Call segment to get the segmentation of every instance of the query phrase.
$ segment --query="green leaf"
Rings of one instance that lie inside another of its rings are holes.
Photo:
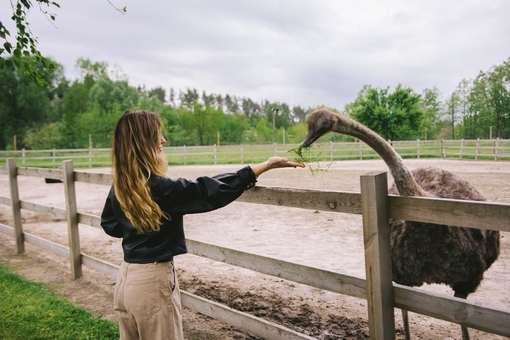
[[[3,46],[4,46],[5,50],[9,53],[11,53],[12,49],[12,45],[8,42],[5,42]]]

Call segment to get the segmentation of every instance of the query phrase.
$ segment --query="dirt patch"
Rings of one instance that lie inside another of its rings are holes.
[[[192,215],[185,217],[185,228],[188,238],[213,244],[359,277],[365,277],[361,216],[236,202],[212,213]],[[305,333],[320,339],[368,339],[367,313],[365,301],[302,285],[191,255],[183,255],[175,258],[181,287],[191,292]],[[26,254],[16,255],[13,238],[0,233],[0,261],[27,278],[49,284],[52,290],[98,315],[114,320],[112,308],[114,279],[84,266],[84,276],[78,280],[71,280],[68,260],[27,244]],[[359,176],[368,172],[388,170],[383,162],[378,160],[340,162],[332,164],[328,170],[314,175],[306,169],[284,169],[272,171],[259,178],[258,185],[360,192]],[[491,201],[510,202],[510,162],[487,162],[436,160],[405,160],[411,169],[422,166],[438,166],[453,171],[469,181]],[[508,310],[510,306],[510,298],[506,293],[510,280],[510,265],[509,236],[503,232],[500,258],[486,273],[485,278],[478,291],[470,296],[469,300]],[[257,339],[257,337],[191,311],[184,309],[184,322],[187,339]],[[102,230],[80,224],[80,239],[83,252],[112,263],[121,263],[122,252],[119,240],[108,237]],[[44,179],[19,176],[20,199],[65,208],[63,184],[45,184]],[[460,327],[450,323],[410,313],[412,339],[461,339]],[[67,244],[67,227],[65,222],[22,211],[24,231],[61,244]],[[109,188],[105,186],[76,183],[78,210],[99,215]],[[172,167],[168,171],[171,177],[195,178],[201,175],[210,175],[237,170],[240,165]],[[12,225],[10,207],[0,205],[0,223]],[[427,285],[423,289],[450,296],[454,294],[448,286]],[[503,338],[471,329],[472,339],[503,339]],[[0,196],[9,196],[7,176],[0,174]],[[400,311],[396,310],[397,338],[402,338]],[[89,171],[108,172],[108,168]]]

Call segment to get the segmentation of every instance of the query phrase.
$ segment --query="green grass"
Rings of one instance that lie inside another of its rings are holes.
[[[195,146],[165,147],[164,152],[170,165],[248,164],[261,162],[274,155],[289,157],[296,156],[290,160],[299,160],[301,156],[287,152],[299,145],[293,144],[275,144],[255,145],[249,144],[245,145]],[[0,166],[6,166],[6,158],[15,157],[17,166],[21,167],[56,168],[60,167],[63,161],[71,159],[75,168],[105,167],[111,167],[110,149],[77,149],[75,150],[52,150],[0,151]],[[490,141],[462,140],[448,140],[443,142],[443,150],[446,158],[458,158],[488,160],[496,159],[495,146],[498,145],[497,160],[510,160],[510,143],[506,140]],[[309,161],[326,162],[347,160],[378,159],[378,155],[367,144],[359,142],[345,142],[331,143],[317,142],[311,148],[312,152],[309,156]],[[437,158],[441,158],[441,140],[429,140],[427,141],[392,141],[393,148],[404,158]]]
[[[16,275],[11,273],[4,267],[0,265],[0,339],[19,340],[38,340],[79,339],[96,340],[119,339],[118,326],[113,322],[95,317],[85,310],[72,305],[68,301],[49,292],[44,285],[27,281]]]

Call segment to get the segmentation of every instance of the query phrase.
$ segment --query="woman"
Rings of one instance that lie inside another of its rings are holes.
[[[234,173],[229,173],[211,177],[200,177],[195,181],[166,178],[167,162],[162,152],[165,141],[161,134],[161,122],[158,114],[145,111],[128,111],[119,118],[115,128],[112,149],[113,185],[108,195],[101,217],[101,225],[108,235],[122,239],[124,258],[119,270],[114,295],[114,307],[118,316],[121,339],[183,339],[180,295],[178,283],[173,264],[173,257],[187,252],[183,227],[183,218],[185,214],[206,212],[223,207],[235,200],[246,190],[254,187],[257,176],[271,169],[289,167],[305,167],[301,163],[290,162],[285,158],[273,157],[255,166],[247,166]]]

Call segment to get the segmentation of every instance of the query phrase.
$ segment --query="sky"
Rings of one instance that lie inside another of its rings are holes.
[[[55,22],[49,21],[36,5],[28,14],[31,31],[38,39],[38,46],[42,54],[52,58],[64,66],[66,77],[72,81],[80,76],[75,64],[79,57],[98,62],[106,62],[117,75],[127,77],[130,86],[173,88],[177,93],[188,88],[202,92],[250,98],[255,101],[267,100],[307,108],[321,105],[342,110],[344,105],[354,101],[364,85],[393,89],[399,84],[420,93],[427,88],[437,87],[446,100],[462,79],[473,79],[480,73],[510,58],[510,1],[504,0],[364,0],[352,1],[330,0],[180,0],[106,0],[58,1],[61,8],[50,8],[49,12],[57,15]],[[0,1],[0,20],[15,34],[10,22],[11,1]],[[114,8],[126,6],[127,12],[122,14]]]

